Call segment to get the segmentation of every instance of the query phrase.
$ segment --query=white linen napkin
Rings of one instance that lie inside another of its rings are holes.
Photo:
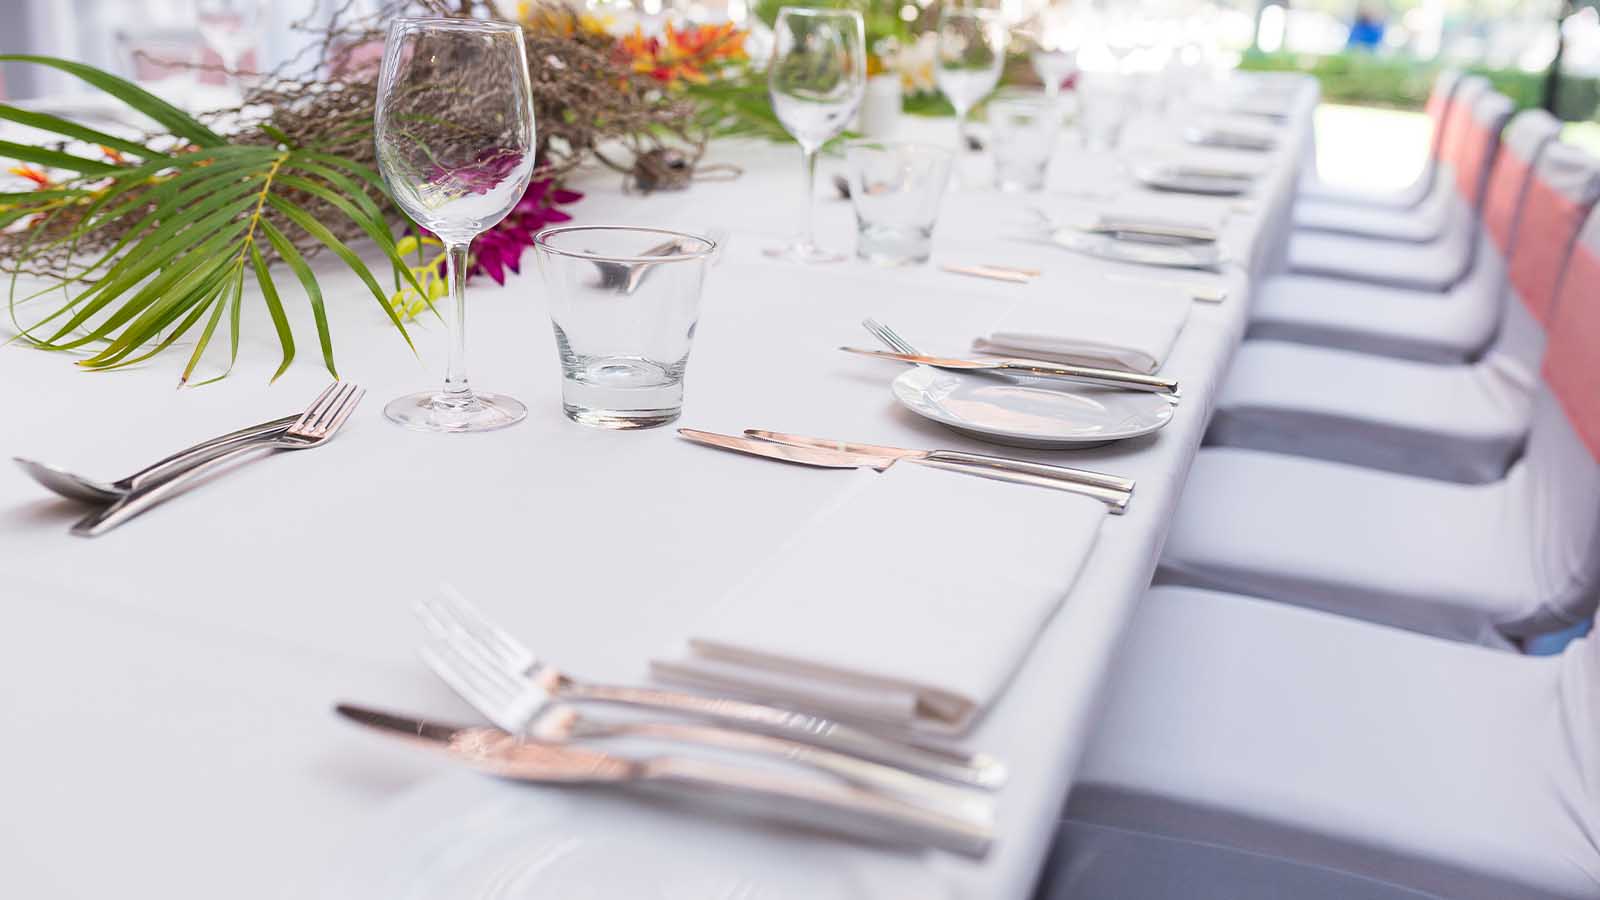
[[[1171,287],[1105,281],[1101,286],[1088,288],[1098,295],[1093,298],[1075,298],[1065,303],[1023,302],[1012,308],[992,328],[990,332],[974,341],[973,350],[982,353],[1123,370],[1150,375],[1160,370],[1186,322],[1192,303]]]
[[[853,490],[806,525],[785,547],[763,563],[690,633],[687,658],[655,664],[657,676],[779,701],[787,700],[827,714],[865,716],[941,733],[961,733],[1000,693],[1070,589],[1106,515],[1100,501],[1067,492],[1006,483],[899,462],[884,473],[861,471]]]
[[[1228,218],[1228,210],[1213,203],[1175,203],[1128,198],[1119,200],[1112,206],[1084,208],[1076,205],[1050,216],[1054,224],[1083,229],[1114,229],[1144,226],[1149,227],[1183,228],[1204,235],[1203,239],[1215,241],[1219,238]]]

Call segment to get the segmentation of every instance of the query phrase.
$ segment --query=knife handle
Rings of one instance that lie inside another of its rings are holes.
[[[1040,376],[1060,378],[1128,389],[1179,395],[1179,386],[1177,380],[1109,369],[1018,360],[1011,360],[999,364],[1000,368],[1009,371],[1024,372]]]
[[[998,468],[991,465],[926,458],[908,457],[904,461],[926,466],[1006,482],[1065,491],[1091,497],[1105,503],[1112,515],[1121,515],[1125,512],[1131,498],[1131,492],[1063,479],[1059,476],[1048,476]]]
[[[800,817],[801,821],[851,831],[865,828],[870,835],[937,848],[974,857],[984,857],[993,841],[992,826],[968,817],[944,813],[853,786],[823,782],[696,759],[677,757],[657,757],[640,761],[634,777],[639,782],[659,784],[709,796],[740,795],[759,802],[757,808],[762,814]]]
[[[555,693],[563,700],[611,703],[705,718],[722,723],[759,729],[772,734],[922,773],[954,783],[997,788],[1008,778],[1004,764],[983,754],[970,755],[951,749],[887,736],[822,717],[750,701],[715,697],[656,688],[603,685],[563,680]]]
[[[963,463],[1057,479],[1079,484],[1098,486],[1131,494],[1137,485],[1134,480],[1093,471],[1011,458],[958,451],[936,450],[930,452],[926,458],[956,463]]]

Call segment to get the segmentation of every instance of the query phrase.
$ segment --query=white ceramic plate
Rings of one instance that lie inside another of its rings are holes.
[[[519,784],[461,771],[434,779],[403,795],[372,818],[370,827],[345,845],[325,873],[298,895],[323,900],[864,900],[893,896],[953,900],[954,889],[936,879],[928,855],[860,844],[674,802],[671,798],[605,788],[562,788]]]
[[[918,366],[901,374],[892,384],[893,393],[902,404],[917,414],[987,442],[1029,448],[1080,449],[1147,434],[1166,426],[1174,414],[1174,401],[1166,395],[1074,384],[1062,380],[954,373]]]
[[[1148,165],[1135,168],[1134,175],[1141,184],[1158,190],[1216,196],[1239,196],[1253,188],[1256,178],[1248,173],[1241,172],[1236,175],[1210,174],[1186,171],[1178,167],[1159,165]]]

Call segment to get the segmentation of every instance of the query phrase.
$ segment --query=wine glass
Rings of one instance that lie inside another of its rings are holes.
[[[863,19],[859,12],[849,10],[782,7],[774,27],[776,46],[769,69],[769,92],[775,116],[800,145],[803,154],[805,197],[805,232],[788,246],[767,251],[769,256],[805,263],[834,262],[847,258],[843,254],[819,248],[815,243],[813,216],[816,152],[826,141],[839,134],[854,117],[862,99],[866,80],[866,51]]]
[[[465,279],[471,240],[503,219],[523,196],[534,168],[535,129],[530,80],[522,29],[513,23],[461,18],[398,18],[389,28],[378,84],[375,125],[378,165],[398,205],[418,224],[437,235],[447,247],[447,271],[453,306],[448,364],[443,390],[403,396],[387,405],[385,413],[392,421],[417,430],[440,432],[477,432],[508,426],[526,417],[525,405],[507,396],[473,392],[465,372]]]
[[[998,85],[1004,60],[1007,37],[1006,28],[998,10],[947,5],[939,16],[935,74],[936,83],[957,112],[958,149],[964,151],[968,117],[971,110]]]

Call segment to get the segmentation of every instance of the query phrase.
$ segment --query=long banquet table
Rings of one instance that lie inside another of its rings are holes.
[[[356,896],[326,887],[340,867],[360,867],[359,843],[395,824],[393,800],[455,784],[436,758],[353,729],[329,712],[339,698],[465,720],[469,711],[416,662],[411,602],[441,581],[452,583],[563,668],[598,680],[645,680],[649,659],[678,652],[690,621],[848,485],[849,476],[720,453],[679,440],[670,429],[616,434],[579,427],[561,416],[556,356],[531,255],[503,289],[475,280],[468,331],[473,384],[519,397],[532,409],[522,426],[487,435],[444,437],[406,432],[382,420],[384,401],[433,384],[442,369],[443,329],[419,321],[414,358],[355,281],[324,262],[340,374],[369,388],[366,405],[328,448],[255,462],[92,542],[65,533],[82,509],[48,496],[14,467],[0,470],[0,747],[0,894],[18,898]],[[931,347],[957,349],[1025,295],[1068,302],[1107,263],[1012,238],[1027,202],[1107,204],[1082,198],[1111,184],[1131,195],[1119,164],[1143,152],[1177,148],[1187,109],[1133,123],[1122,155],[1063,150],[1044,199],[966,191],[948,196],[935,243],[935,262],[1033,265],[1045,273],[1029,286],[968,279],[930,267],[886,272],[858,262],[802,269],[761,255],[798,223],[798,160],[792,147],[717,144],[711,157],[739,163],[743,177],[647,196],[621,192],[616,174],[586,170],[575,184],[589,195],[570,209],[579,221],[726,228],[729,240],[709,280],[680,424],[727,433],[754,426],[905,446],[986,449],[901,409],[887,391],[895,366],[838,353],[840,344],[870,344],[858,321],[871,314]],[[1196,305],[1162,374],[1181,379],[1184,396],[1171,425],[1149,437],[1073,453],[1031,455],[1138,479],[1129,514],[1107,519],[1087,565],[1001,699],[979,722],[968,743],[1005,758],[1014,776],[999,798],[998,842],[986,859],[893,853],[736,820],[697,822],[687,837],[623,827],[641,808],[589,793],[550,802],[601,809],[625,836],[608,845],[588,896],[640,897],[614,878],[649,870],[648,843],[742,841],[745,865],[835,865],[865,885],[906,885],[911,872],[954,898],[1025,898],[1031,891],[1093,720],[1096,699],[1126,623],[1147,584],[1229,358],[1245,332],[1251,281],[1277,264],[1317,92],[1306,82],[1263,184],[1246,200],[1169,200],[1229,209],[1224,244],[1236,263],[1218,274],[1126,269],[1130,274],[1227,285],[1227,302]],[[70,357],[11,346],[0,349],[3,450],[113,477],[196,440],[297,409],[328,381],[302,309],[297,364],[271,387],[277,347],[259,309],[248,302],[244,345],[234,374],[207,388],[173,390],[180,362],[169,356],[120,374],[75,372]],[[929,565],[983,567],[960,553],[962,529],[989,525],[958,515],[947,522],[883,523],[926,531]],[[827,196],[827,162],[819,191],[818,228],[825,242],[848,247],[853,229],[848,204]],[[906,123],[906,133],[949,141],[950,122]],[[454,839],[471,841],[471,823],[434,822]]]

